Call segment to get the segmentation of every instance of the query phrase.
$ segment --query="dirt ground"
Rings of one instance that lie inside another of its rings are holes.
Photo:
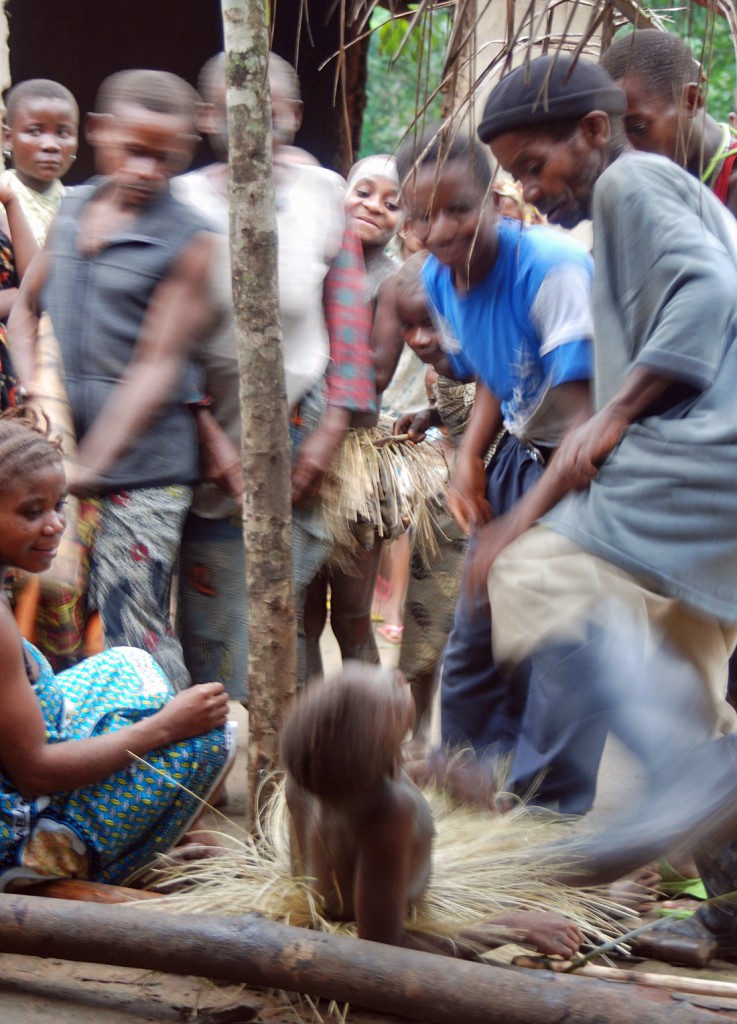
[[[196,978],[182,978],[136,970],[0,954],[0,1021],[5,1024],[156,1024],[175,1022],[194,1024],[286,1024],[308,1019],[309,1009],[304,1003],[304,1015],[298,1015],[285,996],[228,985],[219,986]],[[354,1010],[348,1017],[357,1024],[386,1024],[407,1019]]]
[[[274,1024],[310,1020],[310,1007],[303,1002],[300,1014],[284,995],[230,985],[215,984],[198,978],[181,978],[144,971],[5,954],[0,954],[0,1024],[159,1024],[163,1022],[188,1022],[192,1024]],[[623,752],[613,744],[606,749],[594,815],[605,814],[633,798],[641,784],[635,767]],[[231,825],[213,817],[212,826],[237,833],[244,825],[246,767],[245,763],[246,713],[237,705],[232,712],[241,724],[238,760],[229,780],[230,799],[226,812]],[[720,1019],[737,1020],[737,999],[690,997],[705,1009],[718,1011]],[[407,1019],[351,1008],[347,1021],[357,1024],[389,1024]],[[734,982],[737,993],[737,967],[716,962],[698,973],[699,977]],[[326,671],[340,664],[337,649],[331,634],[323,642]],[[398,649],[378,637],[383,663],[395,663]],[[660,963],[644,962],[637,969],[662,973],[688,973]],[[325,1004],[313,1020],[342,1020],[341,1013],[328,1017]],[[662,1016],[665,1021],[673,1003],[663,1000]]]
[[[240,1024],[249,1020],[259,1024],[278,1024],[309,1019],[309,1007],[305,1003],[299,1015],[284,995],[213,983],[197,978],[183,978],[137,970],[6,954],[0,954],[0,1024],[144,1024],[164,1022],[188,1022],[192,1024]],[[238,835],[245,826],[247,713],[238,705],[232,704],[232,715],[239,723],[239,747],[237,760],[228,782],[229,802],[224,811],[228,820],[209,812],[209,826]],[[339,666],[340,658],[332,635],[327,629],[323,652],[326,671]],[[403,1018],[353,1011],[348,1019],[358,1024],[383,1024]],[[385,665],[395,663],[399,649],[377,637]]]

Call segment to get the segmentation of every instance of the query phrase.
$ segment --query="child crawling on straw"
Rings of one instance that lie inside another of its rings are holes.
[[[410,688],[399,672],[348,661],[341,672],[328,680],[314,682],[299,694],[281,732],[281,755],[287,773],[286,798],[291,820],[291,859],[294,876],[310,878],[324,902],[326,914],[336,920],[356,920],[359,937],[389,944],[465,956],[469,951],[460,944],[403,929],[410,906],[421,897],[430,879],[434,827],[431,808],[401,766],[401,745],[415,718]],[[515,940],[544,954],[574,955],[583,939],[577,927],[555,913],[521,911],[496,918],[492,924],[520,932]]]

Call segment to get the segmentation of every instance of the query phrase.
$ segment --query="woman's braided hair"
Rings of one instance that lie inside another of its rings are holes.
[[[48,418],[27,407],[17,409],[10,409],[0,415],[0,488],[19,476],[54,463],[60,463],[62,458],[61,440],[57,437],[52,437]]]

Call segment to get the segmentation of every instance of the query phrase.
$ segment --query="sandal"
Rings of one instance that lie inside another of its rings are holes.
[[[397,644],[401,643],[404,626],[387,623],[379,628],[375,631],[391,644]]]
[[[636,956],[659,960],[677,965],[697,967],[704,967],[715,957],[733,961],[737,955],[737,938],[732,935],[719,935],[711,931],[696,915],[686,920],[663,919],[652,928],[633,939],[630,944],[631,950]]]

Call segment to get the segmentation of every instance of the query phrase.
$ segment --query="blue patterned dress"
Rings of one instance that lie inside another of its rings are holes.
[[[136,761],[97,784],[26,801],[13,787],[0,767],[0,891],[15,877],[75,877],[120,884],[160,852],[171,850],[202,809],[197,797],[206,799],[226,772],[235,744],[228,729],[217,730],[150,752],[144,762]],[[35,661],[40,672],[33,688],[43,713],[48,743],[77,740],[118,730],[156,712],[174,695],[170,684],[150,655],[136,648],[113,648],[55,676],[45,658],[31,644],[26,644],[27,661]]]

